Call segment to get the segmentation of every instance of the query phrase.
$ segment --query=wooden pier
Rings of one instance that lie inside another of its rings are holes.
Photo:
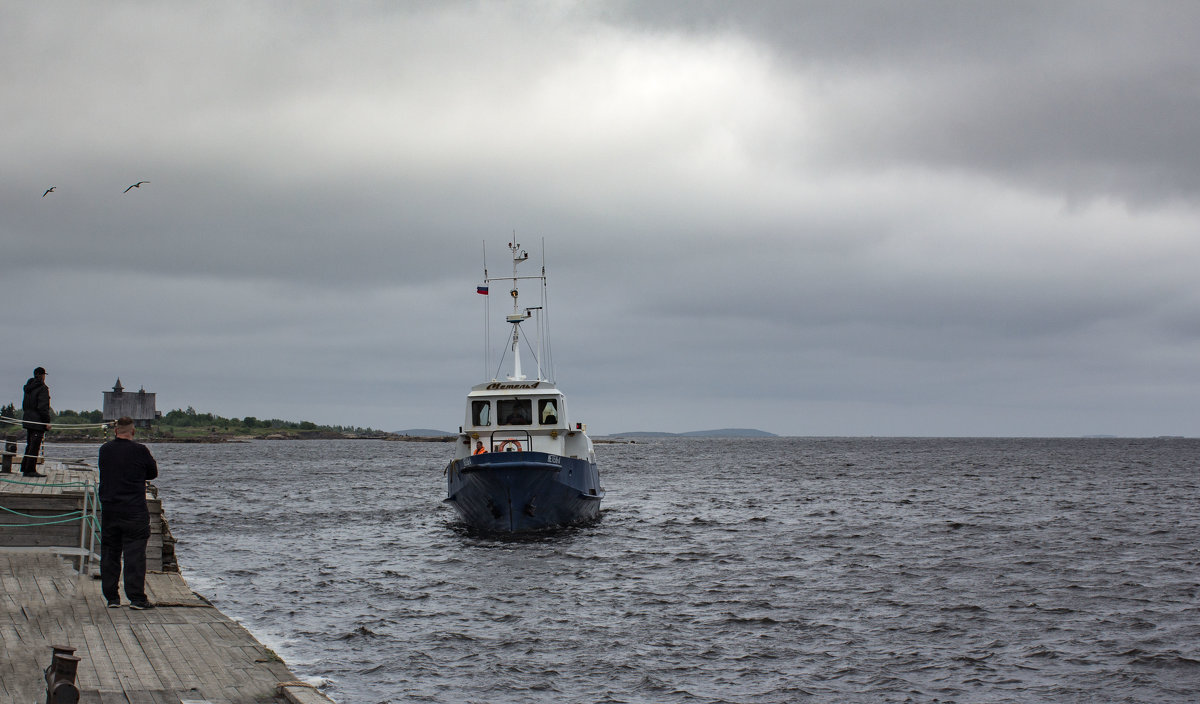
[[[71,524],[64,514],[83,510],[86,491],[80,480],[94,479],[95,473],[45,465],[46,479],[26,479],[17,474],[0,474],[0,515],[0,678],[0,703],[25,704],[47,701],[46,669],[51,663],[53,645],[71,647],[79,659],[75,682],[81,704],[329,704],[330,700],[306,683],[299,682],[275,653],[258,642],[249,632],[192,591],[174,566],[172,541],[161,517],[161,501],[152,501],[152,523],[158,527],[150,547],[159,568],[147,571],[147,594],[158,608],[144,611],[108,608],[100,589],[97,558],[77,521]]]

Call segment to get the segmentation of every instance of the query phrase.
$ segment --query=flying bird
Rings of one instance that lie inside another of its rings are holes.
[[[51,186],[53,187],[48,188],[43,194],[43,198],[48,194],[55,191],[56,187]]]
[[[128,187],[122,192],[125,193],[134,188],[140,188],[141,184],[149,183],[149,181],[140,181]]]

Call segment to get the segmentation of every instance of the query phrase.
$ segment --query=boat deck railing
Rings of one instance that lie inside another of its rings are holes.
[[[488,452],[529,451],[533,450],[532,436],[529,431],[520,429],[496,430],[490,434]],[[497,434],[502,435],[497,441]],[[520,441],[524,438],[524,444]]]

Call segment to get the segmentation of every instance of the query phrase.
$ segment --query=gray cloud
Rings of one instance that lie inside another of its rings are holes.
[[[628,3],[621,18],[653,30],[719,37],[733,32],[765,45],[819,101],[825,146],[834,160],[876,170],[904,163],[990,174],[1017,186],[1058,193],[1075,200],[1115,197],[1137,205],[1180,199],[1195,204],[1200,192],[1200,156],[1195,115],[1200,99],[1193,87],[1200,78],[1200,66],[1190,29],[1200,23],[1200,8],[1184,3],[1162,1],[1132,5],[1116,2],[1007,3],[776,2],[742,3]]]
[[[33,365],[49,366],[56,408],[93,408],[115,378],[158,392],[161,406],[391,428],[458,426],[463,393],[483,375],[479,281],[485,239],[494,274],[512,232],[538,259],[544,237],[551,280],[555,362],[576,414],[599,431],[747,426],[794,434],[1195,434],[1200,295],[1191,270],[1197,254],[1196,51],[1185,31],[1198,19],[1186,4],[649,3],[557,5],[448,3],[297,7],[219,2],[187,7],[72,3],[6,8],[0,47],[7,100],[0,117],[0,145],[11,168],[0,174],[0,275],[21,343],[0,361],[13,400]]]

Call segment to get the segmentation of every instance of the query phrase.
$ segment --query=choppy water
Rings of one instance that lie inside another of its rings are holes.
[[[153,445],[163,476],[158,482],[177,538],[179,559],[191,585],[277,650],[299,676],[323,678],[326,693],[341,702],[934,702],[1191,701],[1200,695],[1200,440],[991,440],[865,439],[672,440],[597,447],[607,496],[601,523],[547,537],[509,541],[471,536],[455,528],[453,512],[441,504],[449,444],[321,441],[209,445]]]

